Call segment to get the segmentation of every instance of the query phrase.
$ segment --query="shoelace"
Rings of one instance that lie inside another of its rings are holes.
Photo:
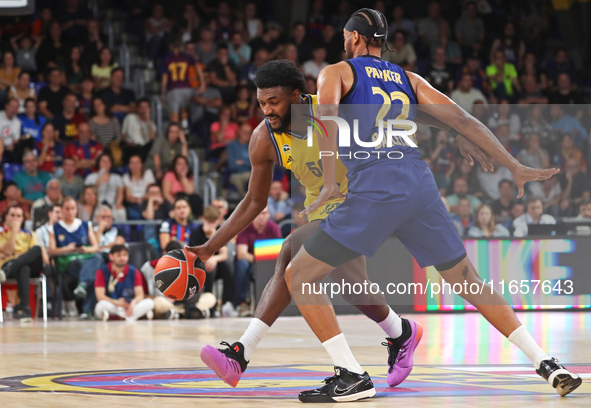
[[[324,381],[327,385],[331,383],[335,380],[336,380],[338,376],[336,374],[330,377],[326,377],[324,380]]]
[[[222,341],[220,344],[227,347],[226,349],[218,349],[218,350],[227,355],[229,353],[233,354],[237,354],[235,350],[232,349],[231,344],[225,341]]]
[[[228,342],[224,341],[223,340],[220,344],[227,347],[225,348],[227,349],[217,349],[221,352],[227,356],[230,357],[229,362],[232,365],[236,372],[240,373],[243,372],[242,368],[238,362],[239,357],[238,352],[235,351]]]
[[[381,344],[387,347],[389,356],[388,361],[389,368],[388,372],[391,373],[393,369],[395,363],[399,361],[404,357],[407,350],[408,346],[404,344],[402,346],[398,346],[394,344],[391,344],[387,342],[382,342]]]

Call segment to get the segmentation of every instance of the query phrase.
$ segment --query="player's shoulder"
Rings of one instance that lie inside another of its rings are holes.
[[[325,66],[320,72],[319,76],[336,75],[351,71],[351,66],[347,59],[346,61],[341,61],[336,63]]]
[[[274,148],[271,139],[273,137],[272,133],[267,124],[265,119],[263,119],[252,132],[251,139],[249,145],[249,153],[251,157],[251,161],[267,160],[270,158],[270,153],[274,152]]]

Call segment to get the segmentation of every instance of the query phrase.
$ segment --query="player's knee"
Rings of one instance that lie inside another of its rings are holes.
[[[284,278],[289,289],[291,287],[292,273],[292,266],[291,262],[290,262],[285,269],[284,276]]]
[[[289,264],[291,256],[291,235],[284,240],[278,258],[274,274],[283,280],[286,270],[287,264]]]

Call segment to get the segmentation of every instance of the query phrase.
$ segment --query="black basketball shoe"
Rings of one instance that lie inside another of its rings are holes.
[[[227,347],[223,349],[218,349],[208,345],[204,346],[201,350],[200,354],[202,361],[216,373],[224,382],[233,387],[236,387],[241,377],[242,373],[246,370],[248,362],[244,359],[244,347],[242,343],[236,342],[231,345],[225,341],[220,344]]]
[[[323,381],[327,384],[318,389],[314,390],[302,391],[298,397],[301,402],[319,403],[342,402],[349,402],[371,397],[375,396],[376,391],[372,382],[367,372],[362,374],[350,373],[347,369],[334,366],[335,375],[327,378]]]
[[[540,368],[536,370],[537,374],[544,378],[546,380],[555,388],[559,395],[563,397],[576,389],[582,384],[582,380],[578,375],[567,370],[556,358],[553,358],[548,360],[543,360],[540,365]]]

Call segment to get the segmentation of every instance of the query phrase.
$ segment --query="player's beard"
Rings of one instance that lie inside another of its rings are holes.
[[[286,113],[284,116],[274,115],[278,119],[280,123],[279,126],[274,128],[272,127],[273,131],[278,132],[284,132],[288,131],[291,124],[291,107]]]
[[[348,59],[352,59],[353,57],[353,52],[350,45],[350,42],[345,40],[344,45],[346,57]]]

